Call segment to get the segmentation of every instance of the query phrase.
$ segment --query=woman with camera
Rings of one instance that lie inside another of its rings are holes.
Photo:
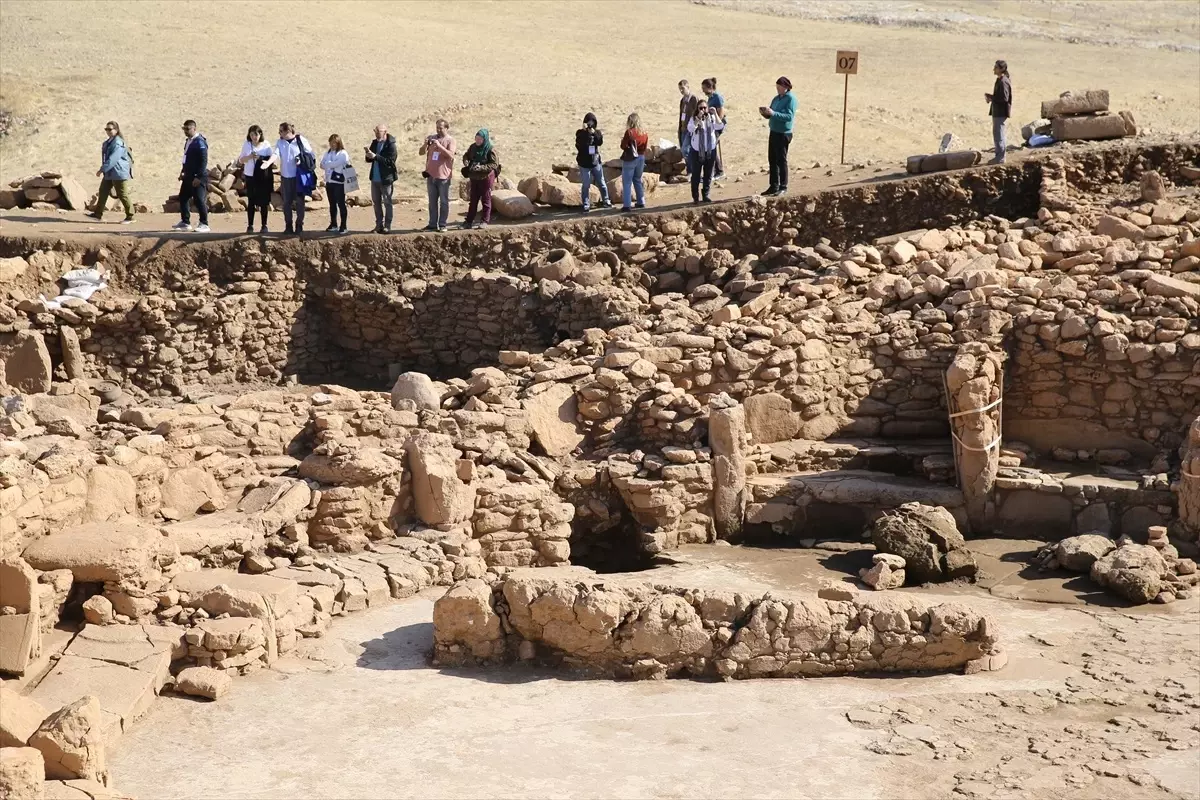
[[[710,189],[717,156],[717,135],[725,126],[715,109],[709,108],[707,99],[698,99],[694,116],[688,121],[687,132],[690,138],[689,163],[693,203],[710,202]],[[702,197],[700,190],[702,182],[703,188]]]
[[[714,76],[702,80],[702,90],[707,99],[709,107],[715,112],[722,122],[726,122],[725,102],[722,94],[717,91],[717,80]],[[716,162],[714,168],[713,181],[724,178],[724,168],[721,149],[719,145],[723,131],[717,131],[718,146]]]
[[[636,208],[645,208],[645,195],[643,178],[645,155],[648,145],[648,135],[644,128],[637,113],[631,113],[627,120],[627,129],[621,141],[622,179],[622,188],[623,212],[631,211],[631,187],[636,191]]]
[[[491,143],[488,129],[480,129],[465,154],[461,174],[469,180],[469,205],[463,229],[472,229],[478,208],[482,204],[482,221],[478,227],[483,228],[489,226],[492,209],[491,195],[494,182],[501,169],[497,154]]]
[[[575,141],[577,152],[577,163],[580,169],[582,181],[582,210],[586,213],[590,211],[590,189],[593,182],[598,184],[601,197],[601,208],[610,208],[611,204],[603,172],[602,161],[599,150],[603,142],[603,135],[598,126],[598,122],[594,113],[588,112],[583,119],[583,127],[577,131]]]
[[[259,125],[251,125],[248,130],[246,139],[237,162],[243,169],[243,180],[247,201],[247,224],[246,233],[254,233],[255,212],[260,213],[261,221],[260,233],[264,234],[268,233],[267,220],[271,197],[274,187],[274,170],[271,161],[273,150],[270,144],[265,142],[264,134]]]

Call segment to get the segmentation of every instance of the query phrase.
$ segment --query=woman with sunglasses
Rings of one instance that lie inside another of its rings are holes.
[[[102,219],[110,194],[115,194],[124,208],[125,217],[121,224],[129,224],[134,220],[133,207],[129,197],[127,183],[132,177],[132,156],[123,139],[117,122],[111,121],[105,125],[106,140],[102,145],[102,165],[95,175],[102,178],[95,210],[86,215],[98,221]]]

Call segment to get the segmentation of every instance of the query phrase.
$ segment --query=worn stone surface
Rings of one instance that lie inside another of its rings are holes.
[[[578,407],[574,390],[567,384],[555,384],[548,389],[521,402],[527,413],[533,437],[548,456],[555,457],[567,456],[584,441],[584,434],[579,429],[576,422]]]
[[[0,685],[0,747],[23,747],[28,743],[29,739],[49,713],[41,704],[4,685]]]
[[[46,718],[30,738],[29,746],[39,750],[45,761],[45,777],[52,780],[69,780],[77,778],[107,782],[104,735],[102,731],[101,705],[95,696],[87,695],[66,705]]]
[[[181,671],[176,677],[174,686],[175,690],[184,694],[217,700],[227,692],[232,684],[232,679],[228,673],[208,667],[191,667]]]
[[[46,796],[43,784],[45,777],[45,766],[42,754],[37,748],[18,745],[0,747],[0,795],[8,800],[43,800]]]
[[[874,522],[871,532],[872,539],[878,552],[898,555],[904,560],[906,577],[912,583],[922,583],[964,577],[972,577],[975,572],[975,565],[953,515],[943,508],[914,503],[906,503],[892,512],[886,512]]]

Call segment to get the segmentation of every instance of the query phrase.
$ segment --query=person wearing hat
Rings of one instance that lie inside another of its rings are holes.
[[[1006,142],[1005,127],[1007,120],[1011,113],[1012,91],[1010,78],[1005,60],[996,60],[993,71],[996,78],[993,93],[985,94],[985,100],[990,104],[995,152],[995,156],[991,163],[997,164],[1006,162]]]
[[[780,77],[775,84],[777,94],[766,107],[760,107],[759,112],[769,123],[769,186],[762,196],[781,196],[787,193],[788,173],[787,155],[792,138],[793,124],[797,106],[796,97],[791,93],[792,83],[787,77]]]

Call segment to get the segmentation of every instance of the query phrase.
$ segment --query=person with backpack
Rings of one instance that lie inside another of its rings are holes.
[[[375,233],[390,233],[393,217],[393,208],[392,203],[393,187],[398,175],[396,164],[397,154],[396,139],[388,133],[388,127],[382,123],[375,126],[375,138],[369,146],[364,147],[366,161],[371,164],[370,177],[372,199],[376,221]]]
[[[627,120],[627,129],[620,143],[622,167],[622,210],[628,212],[632,210],[631,197],[631,189],[636,191],[636,208],[645,208],[645,195],[643,178],[646,152],[648,145],[648,135],[644,128],[637,113],[631,113]]]
[[[102,146],[102,165],[95,175],[102,178],[99,189],[97,203],[94,210],[86,215],[98,221],[102,220],[110,194],[114,192],[125,210],[125,217],[121,224],[130,224],[134,218],[133,208],[129,196],[127,183],[132,177],[133,158],[121,135],[118,122],[110,121],[105,126],[106,139]]]
[[[208,219],[207,192],[209,179],[207,162],[208,158],[208,147],[205,137],[198,133],[196,121],[189,119],[184,122],[183,129],[185,140],[181,171],[179,177],[180,182],[179,201],[181,220],[171,228],[175,231],[191,231],[189,203],[195,201],[199,217],[199,225],[195,230],[201,233],[209,232]]]
[[[720,139],[723,133],[724,125],[727,121],[725,107],[725,101],[723,95],[717,91],[717,80],[714,76],[702,80],[702,91],[707,99],[708,107],[714,111],[719,119],[723,124],[721,128],[717,130],[717,144],[716,159],[713,176],[713,182],[724,178],[724,168]]]
[[[305,196],[311,193],[312,186],[315,182],[315,155],[309,142],[297,133],[293,124],[284,121],[279,127],[279,138],[275,146],[275,152],[268,164],[278,163],[281,179],[281,193],[285,225],[284,235],[302,234],[305,214]],[[293,228],[293,215],[296,223]]]
[[[593,182],[597,183],[600,191],[602,208],[610,208],[611,204],[604,178],[600,148],[603,143],[603,135],[598,126],[597,116],[589,111],[583,118],[583,127],[576,132],[575,142],[577,153],[577,160],[582,180],[582,209],[584,213],[590,212],[590,190]]]
[[[268,233],[267,218],[273,186],[274,169],[271,165],[273,149],[266,141],[261,126],[251,125],[248,130],[245,142],[237,161],[242,167],[243,180],[247,201],[247,224],[246,233],[253,233],[256,210],[261,216],[260,234]]]
[[[339,135],[333,133],[328,140],[329,147],[320,162],[325,174],[325,186],[330,208],[330,224],[327,228],[326,232],[337,232],[343,234],[347,232],[347,218],[346,187],[345,170],[350,167],[349,156]],[[337,224],[340,212],[340,226]]]
[[[1005,60],[997,60],[994,65],[993,72],[996,77],[993,93],[985,94],[985,99],[990,105],[995,153],[990,163],[995,164],[1003,164],[1006,159],[1006,136],[1005,127],[1008,119],[1011,114],[1012,96],[1011,81]]]
[[[482,204],[482,220],[478,227],[483,229],[489,225],[492,210],[491,195],[495,179],[500,175],[501,167],[497,153],[493,147],[488,129],[480,129],[465,154],[463,160],[462,176],[470,181],[469,205],[463,229],[472,229],[478,208]]]

